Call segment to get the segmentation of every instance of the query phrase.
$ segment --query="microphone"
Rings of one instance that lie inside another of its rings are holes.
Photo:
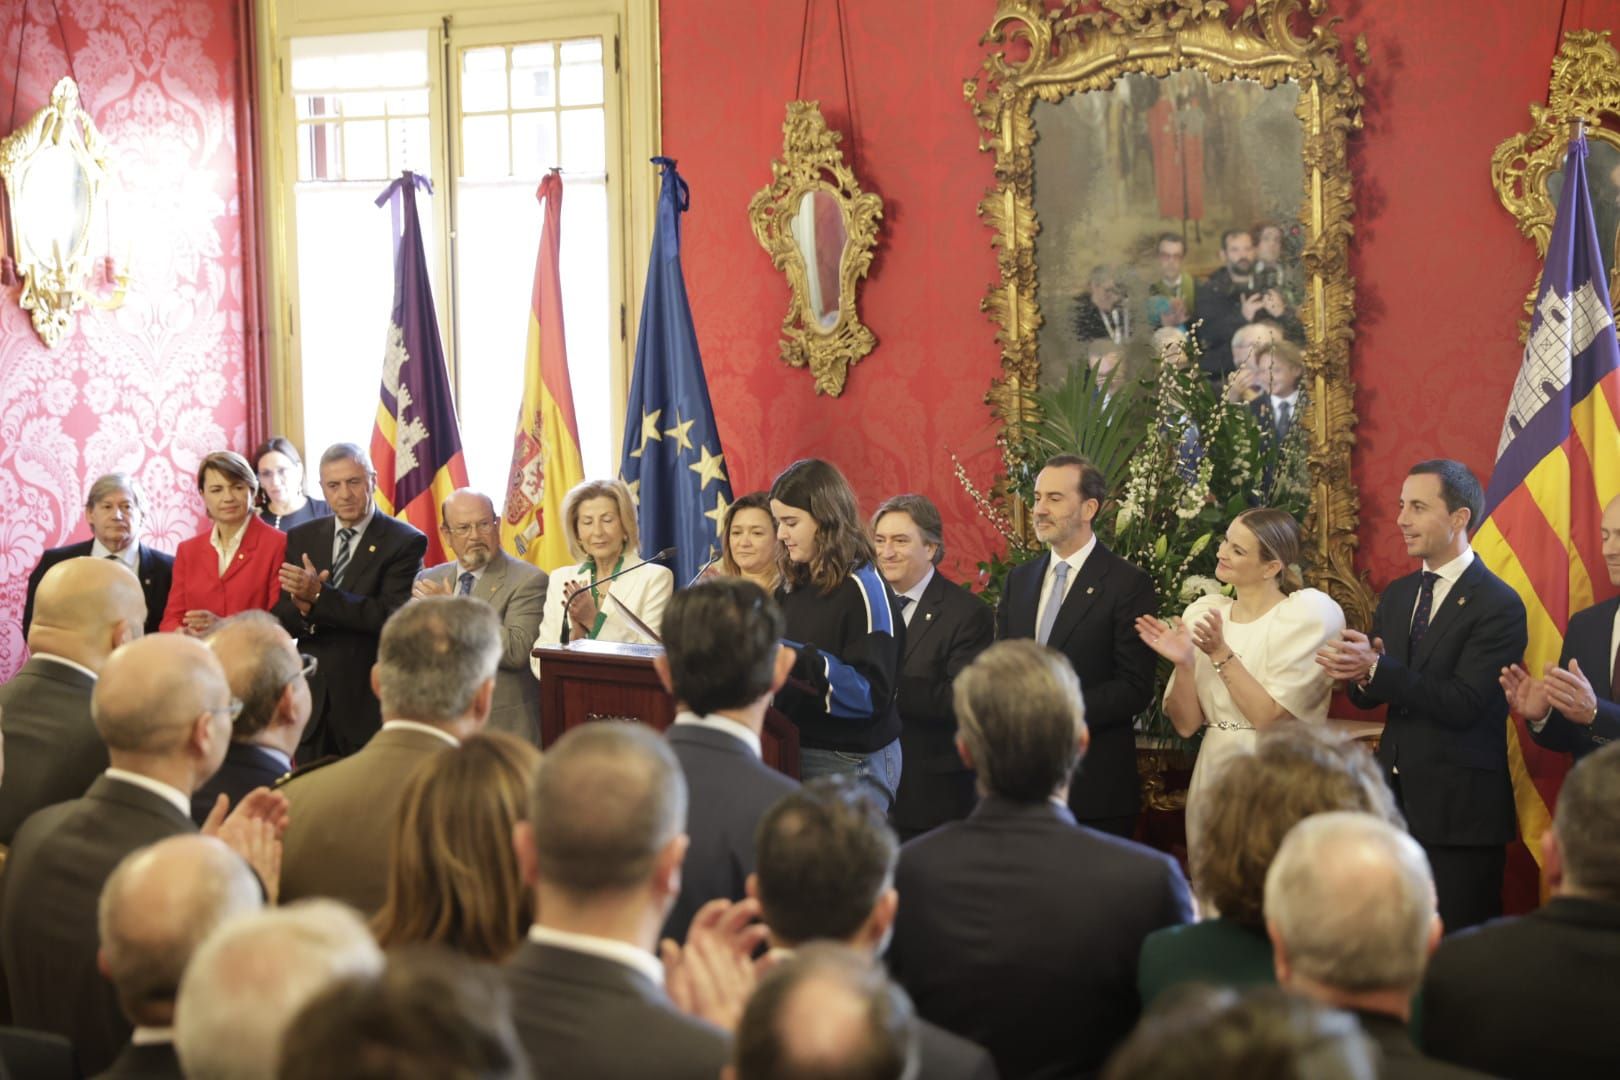
[[[672,546],[658,552],[650,559],[640,562],[588,584],[581,582],[581,588],[590,588],[605,584],[623,575],[633,572],[642,566],[671,558],[677,553],[677,548]],[[565,628],[566,630],[567,608],[571,597],[565,595],[563,602],[565,617]]]
[[[696,584],[713,565],[720,561],[721,557],[718,553],[701,567],[688,583],[682,588],[689,588]]]

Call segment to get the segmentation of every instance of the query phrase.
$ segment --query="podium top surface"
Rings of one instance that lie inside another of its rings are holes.
[[[601,658],[629,658],[650,660],[663,655],[665,650],[661,645],[604,641],[581,639],[565,645],[543,645],[532,649],[532,655],[539,658],[563,656]]]

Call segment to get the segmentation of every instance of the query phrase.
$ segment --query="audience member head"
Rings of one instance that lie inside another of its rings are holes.
[[[945,556],[941,515],[932,502],[923,495],[913,493],[891,497],[879,506],[871,520],[879,570],[897,594],[908,591],[922,581],[931,567],[938,566]]]
[[[1301,556],[1301,533],[1297,522],[1287,511],[1270,508],[1257,508],[1241,512],[1230,524],[1220,546],[1215,576],[1223,583],[1234,585],[1239,589],[1272,583],[1285,595],[1304,586],[1298,563]]]
[[[1274,338],[1262,341],[1253,348],[1253,365],[1261,379],[1261,384],[1271,395],[1282,398],[1290,396],[1299,390],[1305,374],[1303,355],[1298,347],[1285,339]]]
[[[501,961],[521,943],[532,921],[532,898],[524,885],[511,840],[515,826],[527,816],[528,791],[541,755],[531,743],[502,731],[487,731],[467,739],[458,747],[429,757],[407,779],[392,830],[386,900],[372,924],[383,947],[422,942],[442,944],[479,960]]]
[[[858,565],[875,561],[875,550],[859,516],[855,494],[842,474],[834,465],[819,459],[802,459],[791,464],[776,478],[770,490],[771,511],[777,525],[777,536],[781,544],[780,566],[784,580],[791,588],[812,585],[824,594],[836,590]]]
[[[491,708],[495,676],[501,653],[501,626],[489,604],[466,596],[433,596],[400,607],[386,622],[379,639],[378,659],[372,679],[384,720],[403,719],[453,728],[467,735],[481,728]]]
[[[1475,475],[1460,462],[1448,459],[1432,459],[1413,465],[1402,486],[1397,524],[1403,534],[1409,556],[1422,559],[1433,569],[1459,556],[1467,543],[1467,537],[1480,525],[1484,502],[1484,493]]]
[[[1188,808],[1189,866],[1193,887],[1204,908],[1217,910],[1222,918],[1257,929],[1264,925],[1265,876],[1286,833],[1309,815],[1333,811],[1367,812],[1398,823],[1399,817],[1387,787],[1366,749],[1341,735],[1311,725],[1291,723],[1260,733],[1253,752],[1233,757],[1204,785]]]
[[[1382,1012],[1406,1018],[1430,954],[1439,943],[1442,930],[1432,875],[1423,849],[1404,832],[1372,814],[1339,811],[1313,815],[1294,825],[1279,848],[1266,877],[1264,908],[1279,985],[1336,1006]]]
[[[288,1027],[276,1075],[283,1080],[527,1080],[530,1074],[512,1022],[509,993],[495,970],[441,949],[423,947],[391,951],[384,971],[339,978],[311,997]]]
[[[1124,360],[1124,347],[1108,338],[1098,338],[1087,343],[1087,365],[1098,393],[1107,395],[1119,391],[1126,383],[1127,370]]]
[[[113,650],[143,635],[147,607],[139,579],[120,562],[86,556],[64,560],[47,569],[36,590],[33,616],[28,632],[28,647],[33,654],[45,653],[63,657],[98,673]]]
[[[1264,346],[1282,340],[1281,332],[1274,323],[1264,320],[1247,323],[1234,332],[1231,345],[1234,368],[1232,379],[1234,387],[1246,390],[1253,388],[1263,388],[1264,382],[1257,360],[1259,350]]]
[[[1035,486],[1034,526],[1037,539],[1049,546],[1059,558],[1066,558],[1083,547],[1093,537],[1092,524],[1107,494],[1107,480],[1101,471],[1084,456],[1064,453],[1049,457],[1037,476]]]
[[[1091,271],[1088,278],[1089,296],[1099,312],[1110,312],[1119,306],[1125,297],[1125,292],[1120,286],[1117,273],[1113,267],[1098,264]]]
[[[271,1080],[276,1074],[277,1062],[292,1020],[313,996],[340,977],[375,976],[383,970],[383,955],[360,917],[347,906],[332,900],[307,900],[237,918],[218,927],[197,949],[181,981],[177,1005],[175,1045],[188,1080]]]
[[[1565,779],[1557,801],[1554,822],[1543,840],[1547,877],[1555,894],[1588,897],[1620,904],[1620,744],[1608,744],[1579,760]]]
[[[252,513],[258,495],[258,477],[255,469],[246,459],[232,451],[214,451],[203,458],[197,470],[197,486],[210,520],[227,531],[240,527]]]
[[[775,523],[771,515],[769,492],[757,491],[738,498],[726,511],[721,534],[722,568],[727,575],[749,577],[773,588],[780,578],[778,566],[779,554]]]
[[[1221,234],[1221,252],[1224,264],[1233,276],[1246,278],[1253,272],[1255,255],[1254,241],[1252,235],[1245,229],[1228,229]]]
[[[290,755],[296,750],[312,711],[312,697],[307,678],[306,661],[278,620],[263,610],[248,610],[224,620],[207,640],[207,644],[222,666],[232,695],[242,702],[242,709],[233,726],[232,741],[270,746]]]
[[[461,570],[478,572],[488,565],[501,546],[500,519],[492,499],[487,495],[469,488],[460,488],[442,502],[440,531],[445,542],[454,554]]]
[[[700,583],[675,593],[666,606],[661,629],[666,651],[653,662],[668,691],[686,708],[699,715],[749,713],[744,722],[758,728],[771,695],[784,684],[794,660],[794,651],[780,644],[785,620],[775,601],[753,582],[742,578],[721,578]]]
[[[100,475],[90,486],[85,502],[86,518],[94,539],[110,552],[121,552],[132,543],[138,543],[145,502],[141,487],[133,476],[119,471]]]
[[[1167,284],[1179,283],[1183,270],[1186,247],[1186,242],[1181,235],[1173,233],[1163,233],[1158,237],[1155,247],[1155,256],[1160,279]]]
[[[1187,348],[1188,334],[1186,330],[1173,326],[1162,326],[1154,331],[1151,339],[1153,352],[1164,364],[1174,368],[1183,368],[1187,366],[1189,359]]]
[[[586,480],[572,488],[564,498],[563,515],[567,525],[567,539],[571,555],[582,562],[593,560],[601,575],[611,571],[621,557],[633,559],[639,555],[639,528],[635,504],[627,485],[620,479]]]
[[[898,854],[898,840],[879,810],[859,784],[847,777],[816,778],[775,803],[761,818],[755,834],[756,869],[747,882],[748,893],[759,901],[774,944],[791,948],[817,939],[844,942],[880,953],[885,949],[899,900],[892,881]]]
[[[264,901],[260,883],[248,864],[216,838],[198,835],[174,836],[130,853],[119,863],[102,888],[98,910],[99,968],[116,990],[123,1013],[135,1026],[170,1027],[182,976],[198,944],[218,926],[232,918],[261,910]]]
[[[1025,638],[996,642],[957,675],[952,694],[958,726],[957,744],[964,761],[977,771],[980,792],[1019,803],[1042,803],[1054,797],[1065,797],[1076,766],[1090,741],[1079,680],[1065,656]]]
[[[772,968],[748,1000],[736,1034],[733,1066],[725,1074],[736,1080],[898,1080],[913,1074],[917,1040],[914,1009],[904,991],[889,981],[883,969],[847,949],[827,944],[800,949],[793,957]]]
[[[319,468],[321,492],[341,527],[356,526],[372,512],[376,474],[368,453],[353,443],[338,443],[331,446],[322,454]]]
[[[1607,503],[1603,512],[1600,525],[1601,552],[1606,564],[1611,585],[1620,586],[1620,496],[1616,496]]]
[[[1253,239],[1256,258],[1268,266],[1278,266],[1282,260],[1283,246],[1283,232],[1280,226],[1273,222],[1263,221],[1255,225],[1250,232]]]
[[[92,694],[92,718],[114,765],[167,783],[190,795],[217,772],[230,741],[231,725],[242,704],[232,697],[223,668],[211,650],[201,642],[180,635],[164,634],[138,639],[119,648],[107,659]]]
[[[259,483],[259,506],[274,510],[281,508],[281,512],[291,512],[299,508],[307,497],[305,468],[300,454],[290,440],[280,436],[272,436],[257,446],[252,458]]]

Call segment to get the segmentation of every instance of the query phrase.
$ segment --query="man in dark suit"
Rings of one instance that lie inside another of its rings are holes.
[[[690,842],[683,864],[680,894],[664,926],[663,935],[683,942],[693,916],[708,900],[743,900],[746,881],[754,866],[754,832],[762,814],[781,797],[797,789],[798,783],[762,763],[760,735],[773,695],[785,681],[796,655],[780,642],[785,624],[778,605],[761,589],[747,580],[723,578],[699,584],[675,594],[664,611],[661,632],[667,651],[653,662],[661,680],[681,708],[666,737],[678,760],[691,798],[687,829]]]
[[[103,887],[99,907],[99,963],[135,1031],[104,1077],[131,1080],[179,1080],[183,1076],[173,1042],[174,1005],[181,977],[194,949],[218,924],[263,908],[261,884],[245,862],[217,838],[180,834],[131,853],[120,862]]]
[[[77,558],[58,563],[43,577],[38,594],[38,616],[29,633],[30,658],[13,678],[0,687],[0,726],[10,767],[0,791],[0,845],[9,845],[23,820],[43,807],[80,797],[108,764],[108,753],[91,719],[91,700],[98,673],[115,648],[141,635],[145,604],[137,582],[126,571],[103,560]]]
[[[1553,897],[1542,907],[1524,917],[1503,919],[1446,939],[1433,958],[1423,985],[1421,1040],[1426,1051],[1440,1058],[1508,1078],[1611,1076],[1620,1057],[1620,1027],[1612,1023],[1620,1009],[1620,893],[1620,747],[1609,744],[1582,758],[1563,782],[1552,827],[1543,838],[1544,871]]]
[[[427,537],[403,521],[376,512],[372,497],[376,474],[365,452],[353,444],[339,443],[323,453],[320,468],[322,492],[334,513],[291,529],[281,576],[282,593],[273,610],[303,651],[316,658],[320,667],[310,681],[313,701],[312,716],[299,757],[304,761],[326,754],[350,755],[365,745],[382,723],[377,700],[371,686],[371,669],[377,658],[377,639],[389,617],[410,599],[413,580],[421,569]]]
[[[1499,916],[1506,846],[1516,835],[1516,814],[1508,768],[1506,730],[1507,701],[1499,680],[1501,671],[1522,658],[1527,642],[1525,607],[1516,593],[1477,560],[1467,541],[1484,508],[1479,481],[1460,462],[1438,459],[1415,464],[1403,484],[1398,519],[1409,556],[1422,560],[1422,570],[1392,582],[1379,599],[1370,636],[1349,628],[1319,652],[1319,662],[1333,679],[1346,681],[1351,700],[1362,709],[1388,706],[1377,757],[1415,838],[1423,845],[1433,869],[1445,928],[1451,932]]]
[[[1143,940],[1152,931],[1192,920],[1192,905],[1186,882],[1174,859],[1135,843],[1079,826],[1066,806],[1067,789],[1088,740],[1080,687],[1071,666],[1052,650],[1024,640],[993,644],[956,678],[955,702],[963,754],[977,769],[982,798],[972,815],[904,844],[895,881],[900,898],[889,965],[923,1017],[990,1050],[1002,1077],[1093,1075],[1137,1021],[1136,967]]]
[[[1009,573],[998,613],[997,639],[1032,638],[1066,655],[1080,680],[1091,737],[1078,782],[1069,786],[1070,807],[1079,823],[1123,837],[1133,835],[1140,801],[1133,720],[1152,702],[1156,658],[1134,629],[1137,617],[1158,610],[1153,582],[1142,570],[1104,548],[1091,526],[1107,490],[1104,475],[1085,458],[1064,453],[1050,458],[1036,479],[1034,515],[1036,536],[1050,548],[1047,553]]]
[[[144,500],[139,485],[133,477],[123,473],[109,473],[97,478],[86,497],[86,518],[92,533],[91,540],[46,550],[29,578],[22,620],[23,635],[27,637],[32,623],[37,589],[45,573],[56,564],[69,558],[88,557],[113,561],[123,566],[138,577],[145,601],[145,633],[156,633],[167,603],[172,577],[173,556],[153,549],[139,542],[141,520],[144,510]]]
[[[310,715],[309,664],[300,656],[293,641],[273,616],[261,610],[249,610],[225,620],[206,640],[223,667],[233,695],[244,704],[234,723],[231,741],[219,770],[192,797],[192,818],[201,826],[224,794],[232,807],[257,788],[272,788],[292,771],[291,763]]]
[[[888,499],[871,519],[879,569],[895,593],[906,625],[897,703],[902,723],[901,742],[904,767],[891,819],[903,840],[946,822],[966,817],[976,801],[974,774],[964,766],[955,747],[955,720],[951,700],[951,685],[957,673],[995,640],[994,610],[936,570],[944,555],[941,518],[933,503],[921,495],[909,494]]]
[[[558,1076],[632,1080],[655,1076],[669,1080],[713,1080],[728,1059],[729,1039],[722,1030],[679,1012],[664,987],[663,971],[654,953],[659,930],[678,894],[681,864],[686,848],[687,789],[678,763],[665,740],[643,726],[595,722],[573,728],[548,751],[533,781],[528,822],[517,825],[513,841],[525,881],[535,889],[536,917],[527,940],[504,966],[519,1036],[535,1072]]]
[[[772,948],[778,955],[794,952],[813,942],[840,943],[875,965],[881,963],[877,955],[887,946],[899,899],[893,884],[898,851],[896,838],[875,806],[844,778],[823,778],[780,801],[766,813],[758,828],[757,869],[748,882],[748,894],[759,902]],[[994,1080],[997,1074],[992,1060],[984,1049],[926,1021],[917,1021],[919,1076],[937,1080]]]
[[[1620,738],[1620,662],[1620,595],[1581,610],[1570,617],[1558,663],[1545,665],[1542,679],[1531,677],[1522,665],[1515,664],[1502,672],[1501,682],[1513,712],[1526,719],[1533,739],[1542,747],[1571,754],[1576,761],[1603,745]],[[1620,496],[1606,505],[1601,520],[1602,551],[1611,585],[1620,586]]]

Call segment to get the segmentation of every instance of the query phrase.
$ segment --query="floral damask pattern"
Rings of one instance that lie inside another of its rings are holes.
[[[167,551],[198,530],[202,517],[192,478],[199,457],[222,446],[243,449],[246,425],[235,104],[235,5],[228,0],[57,0],[68,46],[65,52],[48,0],[24,0],[25,9],[0,15],[0,55],[15,56],[23,32],[17,113],[23,119],[40,106],[71,60],[86,104],[111,150],[115,185],[112,219],[114,247],[131,272],[132,285],[120,310],[80,312],[74,334],[53,351],[43,347],[17,303],[17,287],[0,290],[0,679],[8,678],[26,658],[20,623],[27,576],[44,549],[87,537],[81,508],[86,484],[99,473],[121,469],[137,476],[148,495],[144,540]],[[9,109],[13,88],[7,71],[0,74],[0,100]]]

